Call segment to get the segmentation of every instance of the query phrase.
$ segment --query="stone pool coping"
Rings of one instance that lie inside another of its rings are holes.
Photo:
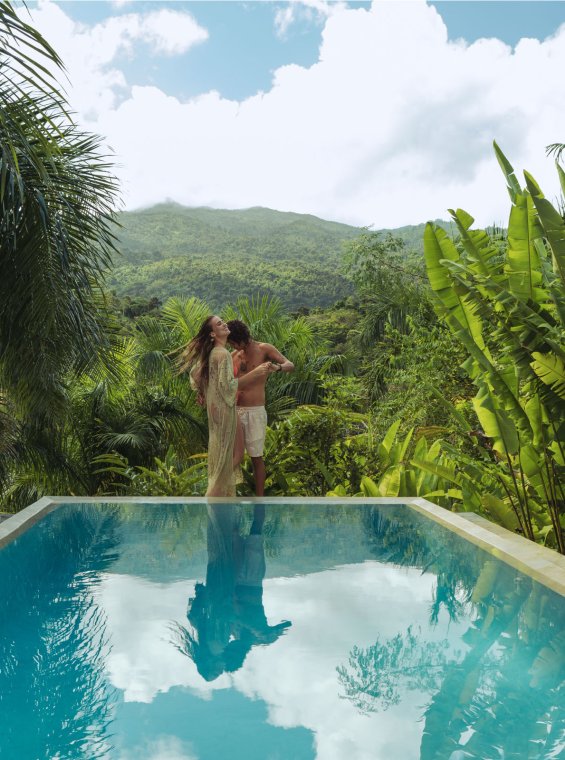
[[[565,597],[565,557],[552,550],[534,543],[474,513],[453,513],[422,498],[382,497],[365,498],[357,497],[263,497],[246,497],[230,500],[235,503],[244,504],[260,503],[271,504],[322,504],[326,503],[345,504],[405,504],[480,547],[489,553]],[[0,548],[10,542],[45,515],[63,504],[82,503],[133,503],[156,504],[203,503],[205,497],[44,497],[0,523]],[[227,499],[207,499],[211,502],[225,502]]]

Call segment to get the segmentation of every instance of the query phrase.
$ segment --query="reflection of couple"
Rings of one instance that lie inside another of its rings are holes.
[[[254,505],[254,519],[248,535],[241,535],[238,528],[238,515],[234,504],[210,503],[208,507],[208,525],[207,532],[208,560],[205,584],[196,584],[194,597],[189,602],[188,621],[190,626],[180,628],[180,649],[194,660],[200,675],[210,682],[225,672],[233,672],[241,667],[248,653],[254,645],[274,643],[291,623],[286,620],[273,627],[268,624],[263,605],[263,580],[266,572],[262,529],[265,516],[265,505],[259,504]]]
[[[265,409],[265,386],[270,373],[278,371],[293,371],[294,365],[273,346],[253,340],[246,325],[237,319],[227,323],[217,316],[210,316],[205,320],[196,336],[188,345],[181,357],[180,371],[190,370],[192,385],[206,403],[209,429],[208,466],[208,486],[206,495],[216,497],[235,496],[235,475],[246,448],[252,460],[257,495],[263,495],[265,479],[263,452],[267,419]],[[226,347],[228,341],[235,350],[231,355]]]

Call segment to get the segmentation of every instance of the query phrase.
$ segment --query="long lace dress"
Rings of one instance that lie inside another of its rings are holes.
[[[237,420],[235,403],[238,384],[234,377],[231,354],[224,347],[214,347],[209,358],[209,379],[206,391],[206,398],[209,432],[208,463],[208,481],[207,496],[235,496],[236,471],[233,466],[233,457]]]

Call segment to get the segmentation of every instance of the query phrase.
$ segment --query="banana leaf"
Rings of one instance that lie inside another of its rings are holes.
[[[541,381],[552,388],[552,389],[561,399],[565,400],[565,363],[557,356],[550,354],[544,354],[534,351],[532,355],[534,360],[531,364],[532,368]]]
[[[520,299],[526,300],[530,299],[534,301],[544,298],[544,291],[540,289],[542,278],[539,255],[534,241],[544,235],[539,225],[535,223],[535,217],[531,209],[532,204],[531,197],[520,193],[516,196],[514,205],[511,210],[508,229],[508,247],[506,261],[506,272],[508,276],[508,286],[511,293]]]
[[[403,466],[396,464],[386,470],[379,480],[378,487],[379,495],[396,497],[400,495],[402,480]]]
[[[466,300],[464,291],[454,286],[453,279],[448,269],[444,264],[444,260],[458,262],[460,258],[458,251],[443,229],[428,222],[424,234],[424,254],[428,276],[432,289],[441,301],[442,305],[452,320],[458,324],[460,329],[466,330],[481,351],[487,351],[482,334],[482,323],[475,315],[471,304]]]
[[[503,456],[517,454],[520,446],[517,429],[511,418],[499,404],[498,400],[491,394],[487,386],[484,384],[480,387],[479,392],[472,402],[477,416],[486,435],[491,439],[494,450]]]
[[[521,524],[512,507],[507,501],[489,493],[484,493],[481,499],[482,506],[495,521],[507,529],[514,532],[521,528]]]
[[[508,190],[512,202],[513,202],[517,194],[521,193],[521,188],[512,166],[495,141],[493,141],[493,145],[496,157],[507,180]]]
[[[401,422],[400,419],[391,424],[378,448],[378,455],[383,460],[383,464],[389,463],[391,451],[397,433]]]
[[[562,285],[565,286],[565,223],[562,217],[549,201],[542,196],[534,179],[525,171],[526,184],[531,195],[537,211],[546,238],[552,251],[555,269],[561,280]]]

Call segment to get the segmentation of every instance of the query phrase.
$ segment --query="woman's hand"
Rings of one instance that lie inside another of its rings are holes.
[[[277,366],[270,361],[267,361],[257,366],[257,374],[262,375],[267,375],[273,372],[277,372]]]
[[[260,364],[252,370],[241,377],[237,377],[238,387],[241,391],[246,388],[254,382],[257,377],[265,378],[277,370],[270,361],[266,361]]]

